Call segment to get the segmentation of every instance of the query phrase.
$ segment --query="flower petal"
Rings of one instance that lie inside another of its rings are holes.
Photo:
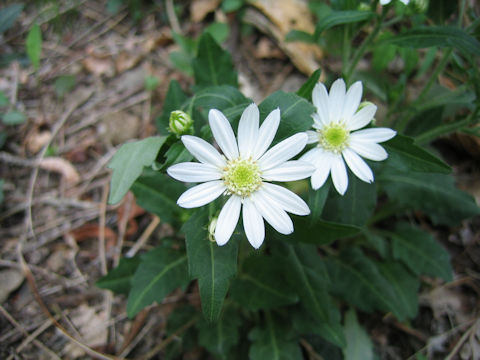
[[[307,144],[309,144],[318,143],[319,139],[318,134],[316,131],[308,130],[306,133],[308,137]]]
[[[308,177],[315,171],[315,167],[309,163],[304,161],[295,160],[293,161],[288,161],[275,167],[265,171],[262,174],[262,178],[269,181],[293,181],[303,179]]]
[[[182,163],[179,163],[172,166],[167,169],[167,174],[177,180],[185,182],[202,182],[214,180],[217,180],[221,178],[221,174],[218,168],[210,164],[206,164],[193,162],[186,162]]]
[[[325,126],[320,117],[318,114],[319,113],[313,113],[311,116],[313,120],[313,122],[312,127],[315,129],[320,130]]]
[[[233,194],[225,204],[220,212],[217,222],[215,230],[215,240],[217,244],[221,246],[226,244],[230,238],[238,222],[241,206],[241,198]]]
[[[388,128],[367,128],[369,129],[360,130],[355,132],[351,134],[351,139],[363,141],[372,142],[378,143],[388,141],[396,135],[396,131]]]
[[[298,215],[306,215],[310,214],[310,210],[308,206],[303,199],[291,191],[281,186],[275,184],[265,183],[264,182],[263,187],[266,193],[280,205],[285,211]]]
[[[195,186],[189,189],[181,195],[177,201],[178,205],[184,208],[194,208],[202,206],[214,200],[220,196],[226,189],[224,185],[223,181],[211,181],[209,182],[203,183]]]
[[[348,176],[344,161],[340,155],[338,155],[332,158],[331,170],[332,180],[336,189],[339,194],[344,195],[347,189],[348,185]]]
[[[320,154],[320,153],[324,153],[323,152],[320,148],[316,147],[311,149],[301,156],[299,159],[301,161],[310,162],[308,163],[314,164],[316,163],[315,160]]]
[[[198,137],[187,135],[185,135],[180,138],[189,152],[197,159],[201,162],[205,164],[210,164],[222,168],[226,165],[226,161],[215,148],[204,140]]]
[[[259,160],[259,164],[262,171],[265,171],[274,167],[286,161],[295,156],[302,151],[306,144],[309,137],[304,133],[298,133],[282,141],[267,151]]]
[[[347,122],[354,115],[358,108],[361,100],[362,94],[362,83],[359,81],[357,81],[348,89],[345,100],[342,119]]]
[[[259,130],[258,137],[253,151],[252,156],[254,160],[258,160],[265,152],[271,144],[276,134],[279,125],[280,119],[280,110],[281,109],[277,108],[270,113],[263,122]]]
[[[365,126],[371,122],[375,114],[377,108],[374,104],[369,104],[364,107],[360,110],[354,114],[352,118],[346,121],[346,126],[349,131],[353,131],[361,128]]]
[[[365,158],[376,161],[380,161],[385,160],[388,156],[388,154],[383,147],[375,143],[369,143],[365,141],[358,141],[351,139],[349,147],[359,155]]]
[[[264,240],[265,235],[265,231],[263,219],[260,213],[257,209],[253,201],[252,202],[249,198],[245,198],[243,204],[243,208],[242,212],[243,218],[243,224],[246,236],[251,245],[257,250],[262,244]]]
[[[353,151],[347,148],[342,153],[344,159],[351,171],[360,179],[365,182],[370,183],[374,181],[373,173],[369,166],[365,162],[364,160]]]
[[[244,158],[248,158],[252,154],[256,141],[258,137],[259,127],[259,110],[256,104],[252,102],[243,112],[241,118],[239,122],[238,131],[238,144],[240,155]]]
[[[343,79],[337,79],[332,85],[330,89],[328,105],[329,113],[329,122],[333,121],[337,122],[342,119],[344,103],[345,103],[346,87],[345,83]]]
[[[225,156],[229,159],[233,159],[238,157],[238,149],[236,140],[231,126],[228,120],[223,113],[216,109],[211,109],[209,112],[209,123],[214,137],[217,143],[222,150]]]
[[[254,202],[257,209],[265,220],[276,230],[280,233],[285,235],[289,234],[293,232],[293,223],[288,215],[276,202],[272,202],[264,190],[260,189],[251,196],[252,201]]]
[[[325,125],[330,122],[329,113],[329,99],[327,91],[325,85],[321,83],[317,83],[314,88],[312,94],[312,99],[313,103],[317,110],[318,120]]]
[[[315,172],[312,174],[311,181],[312,189],[317,190],[324,185],[324,184],[327,179],[331,169],[330,165],[326,166],[324,166],[317,168]]]

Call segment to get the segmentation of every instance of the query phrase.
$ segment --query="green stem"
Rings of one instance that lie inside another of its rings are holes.
[[[344,68],[348,62],[350,54],[350,45],[349,32],[349,28],[348,24],[346,24],[343,29],[343,41],[342,60],[342,68]]]

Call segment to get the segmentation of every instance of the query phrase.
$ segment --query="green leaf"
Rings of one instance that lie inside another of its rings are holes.
[[[214,242],[210,241],[208,237],[207,227],[209,223],[208,212],[204,207],[196,211],[184,225],[181,229],[185,232],[189,269],[191,277],[198,279],[203,313],[206,319],[212,322],[217,320],[220,314],[223,302],[229,287],[230,281],[237,271],[237,263],[238,243],[241,238],[237,235],[233,235],[225,246],[219,246]]]
[[[432,220],[436,224],[454,225],[464,219],[480,214],[480,208],[476,205],[475,200],[471,195],[463,192],[455,187],[453,176],[439,174],[427,173],[417,173],[415,172],[407,173],[390,169],[377,175],[377,181],[381,183],[389,198],[399,204],[411,209],[418,209],[424,211]]]
[[[311,211],[310,215],[312,224],[319,220],[324,208],[328,195],[330,188],[330,182],[326,182],[319,190],[315,190],[309,186],[307,203]]]
[[[239,10],[245,3],[245,0],[223,0],[221,5],[224,12],[228,13],[231,12]]]
[[[204,33],[200,38],[198,48],[198,52],[197,57],[193,60],[192,65],[194,73],[195,85],[198,87],[203,87],[215,85],[230,85],[236,87],[238,86],[237,78],[237,74],[234,69],[231,57],[229,53],[221,48],[209,33]]]
[[[24,5],[22,4],[12,4],[10,5],[5,7],[1,9],[0,10],[0,34],[2,34],[13,26],[13,25],[23,9]]]
[[[230,29],[229,28],[228,24],[219,22],[214,22],[205,28],[204,32],[206,32],[210,34],[215,40],[218,44],[221,44],[228,38]]]
[[[56,96],[59,98],[63,98],[65,94],[69,93],[74,87],[76,83],[76,79],[75,75],[63,75],[58,77],[55,81],[55,85],[54,85]]]
[[[192,59],[190,56],[181,51],[173,51],[169,53],[169,58],[174,67],[189,76],[193,76]]]
[[[144,86],[147,91],[151,91],[155,90],[158,86],[160,82],[160,80],[156,77],[152,75],[149,75],[145,77],[144,82]]]
[[[382,144],[386,149],[389,155],[389,157],[386,164],[399,170],[406,172],[410,171],[423,172],[434,172],[447,174],[451,172],[450,167],[441,160],[422,148],[414,144],[414,140],[409,137],[397,134],[394,138]]]
[[[460,28],[451,26],[433,26],[423,27],[419,26],[384,41],[386,42],[403,47],[424,48],[436,46],[441,47],[453,47],[461,51],[466,55],[480,55],[480,42]]]
[[[101,288],[110,290],[117,294],[128,294],[131,288],[131,280],[137,268],[140,263],[140,256],[135,256],[131,258],[127,258],[123,257],[121,258],[118,266],[110,271],[108,274],[102,277],[96,282],[96,286]]]
[[[165,297],[175,289],[186,286],[189,281],[187,269],[187,256],[178,251],[173,250],[161,247],[153,250],[141,256],[141,261],[132,279],[132,286],[127,303],[127,313],[129,317],[133,317],[141,310],[154,302],[161,303]]]
[[[343,350],[344,360],[374,360],[373,344],[367,332],[361,326],[358,322],[356,314],[354,309],[349,309],[345,315],[345,322],[344,331],[347,342],[347,346]]]
[[[315,38],[318,39],[322,32],[336,25],[352,23],[358,22],[365,21],[371,18],[375,14],[369,11],[362,11],[349,10],[345,11],[332,11],[326,16],[322,17],[319,21],[316,26],[315,33]]]
[[[0,107],[3,107],[9,104],[9,100],[8,98],[3,91],[0,91]]]
[[[291,30],[286,34],[285,38],[285,42],[293,42],[298,41],[306,43],[315,44],[317,43],[316,39],[314,35],[304,31],[296,30]]]
[[[416,275],[427,275],[435,277],[439,277],[449,282],[453,279],[449,253],[428,233],[402,222],[396,227],[396,231],[388,234],[392,241],[392,253],[394,258],[403,261]]]
[[[264,119],[269,113],[279,107],[281,114],[281,120],[275,139],[274,143],[278,142],[299,132],[305,131],[311,128],[313,121],[310,115],[315,112],[314,106],[298,95],[291,93],[286,93],[282,91],[277,91],[264,100],[259,107],[261,116],[260,117]]]
[[[0,204],[3,203],[4,199],[4,194],[3,190],[4,184],[5,183],[3,179],[0,179]]]
[[[185,191],[185,187],[182,183],[177,181],[166,175],[156,171],[150,170],[146,170],[133,184],[131,189],[136,198],[137,204],[146,210],[157,215],[163,223],[174,223],[179,217],[183,210],[176,204],[177,199]]]
[[[167,322],[165,332],[168,337],[172,336],[174,340],[170,344],[166,346],[164,354],[162,356],[162,360],[177,360],[182,357],[182,355],[193,349],[198,347],[197,331],[196,327],[192,326],[180,334],[177,332],[194,319],[198,318],[199,313],[193,306],[186,304],[178,303],[174,310],[168,314]]]
[[[27,118],[24,114],[18,111],[9,111],[2,116],[2,120],[3,124],[8,125],[17,125],[21,124],[25,122]]]
[[[262,309],[270,309],[297,302],[298,297],[289,285],[285,285],[285,268],[281,258],[277,257],[253,255],[246,259],[242,265],[243,271],[233,280],[230,292],[230,298],[242,305],[245,309],[255,311]]]
[[[165,154],[166,159],[164,163],[160,169],[165,170],[169,167],[175,164],[183,162],[187,162],[192,161],[193,157],[189,151],[185,147],[181,141],[178,141],[169,148]]]
[[[466,86],[460,86],[453,91],[443,88],[439,87],[430,92],[424,101],[416,107],[417,111],[422,111],[438,107],[445,105],[454,105],[458,107],[473,107],[476,99],[476,94]]]
[[[252,101],[244,96],[237,88],[227,85],[222,85],[220,86],[213,86],[205,88],[200,91],[198,91],[193,99],[195,107],[201,107],[208,110],[214,108],[223,111],[239,106],[244,110]]]
[[[312,93],[315,86],[318,82],[320,78],[321,73],[321,69],[316,69],[318,70],[314,71],[307,81],[306,81],[296,93],[299,96],[304,98],[311,103],[312,99]]]
[[[429,129],[423,132],[419,135],[415,137],[415,142],[419,144],[426,144],[441,136],[443,136],[461,129],[471,124],[473,119],[467,117],[465,119],[453,122],[442,124],[435,127],[429,127]]]
[[[38,24],[34,24],[31,28],[27,36],[26,41],[26,52],[35,70],[38,70],[40,64],[40,60],[42,49],[42,36],[40,27]]]
[[[257,326],[250,331],[248,337],[252,342],[249,353],[249,360],[263,360],[267,359],[272,360],[302,360],[303,358],[297,341],[288,338],[289,329],[286,322],[276,321],[269,312],[265,312],[265,325]]]
[[[188,98],[182,89],[180,85],[177,80],[172,80],[169,85],[166,97],[164,102],[163,109],[161,116],[156,118],[156,126],[159,133],[165,135],[169,133],[169,124],[170,112],[181,109],[183,104]]]
[[[155,159],[161,147],[167,138],[158,136],[156,137],[151,137],[138,141],[122,145],[112,158],[108,165],[113,171],[108,202],[112,204],[118,203],[128,191],[138,177],[142,174],[143,168],[151,165]]]

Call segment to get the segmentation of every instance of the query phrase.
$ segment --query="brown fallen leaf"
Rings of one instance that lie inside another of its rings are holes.
[[[76,242],[80,242],[89,239],[94,238],[98,238],[100,230],[100,226],[96,223],[88,223],[76,229],[71,231],[70,233],[74,238]],[[117,236],[115,232],[109,227],[104,227],[104,235],[106,240],[115,240]]]
[[[39,131],[39,129],[35,129],[28,134],[26,138],[26,147],[29,152],[29,153],[34,154],[38,153],[51,139],[51,132],[48,130]]]
[[[212,12],[217,9],[220,3],[220,0],[193,0],[191,3],[190,8],[191,20],[195,23],[201,22],[207,15],[208,13]]]
[[[122,51],[116,58],[115,61],[115,65],[117,73],[121,73],[132,68],[137,65],[142,58],[142,54],[131,52]]]
[[[71,185],[73,185],[79,182],[81,178],[79,174],[75,168],[71,163],[64,159],[59,157],[48,157],[40,160],[39,165],[42,169],[60,173],[64,177],[65,181]]]

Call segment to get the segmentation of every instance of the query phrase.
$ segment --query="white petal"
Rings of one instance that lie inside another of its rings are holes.
[[[329,164],[325,165],[327,166],[322,166],[317,168],[317,169],[312,175],[311,180],[311,184],[313,189],[316,190],[323,186],[323,185],[327,179],[331,169]]]
[[[288,215],[276,202],[272,202],[264,190],[260,189],[251,196],[252,201],[254,202],[257,209],[265,220],[276,230],[280,233],[285,235],[289,234],[293,232],[293,223]]]
[[[183,193],[177,201],[178,205],[185,208],[194,208],[202,206],[214,200],[220,196],[226,189],[224,185],[223,181],[210,181],[193,187]]]
[[[327,90],[323,83],[317,83],[314,88],[312,95],[312,99],[313,103],[317,110],[318,118],[319,122],[327,125],[330,121],[329,114],[329,100]]]
[[[226,165],[226,161],[215,148],[204,140],[198,137],[187,135],[185,135],[180,138],[189,152],[197,159],[202,163],[209,164],[222,168]]]
[[[355,175],[360,179],[365,182],[369,183],[373,182],[374,178],[373,173],[369,166],[365,162],[364,160],[353,151],[349,149],[345,149],[342,154],[348,166]]]
[[[352,139],[363,141],[373,142],[378,143],[388,141],[396,135],[396,131],[388,128],[371,128],[367,129],[361,130],[355,132],[350,135]]]
[[[371,122],[375,114],[377,108],[374,104],[369,104],[364,107],[356,113],[355,113],[351,119],[346,121],[347,128],[351,131],[359,129],[365,126]]]
[[[312,126],[314,129],[321,130],[324,126],[324,124],[320,118],[321,117],[317,114],[319,113],[313,113],[311,116],[314,121],[313,122]]]
[[[408,5],[409,1],[410,0],[400,0],[403,4]]]
[[[288,161],[275,167],[265,171],[262,174],[262,178],[269,181],[283,181],[281,182],[300,180],[308,177],[315,171],[315,167],[311,164],[304,161],[295,160],[293,161]]]
[[[238,143],[239,151],[242,157],[247,158],[252,154],[256,141],[258,137],[259,127],[259,110],[256,104],[252,103],[243,111],[241,118],[239,122],[238,131]]]
[[[217,222],[215,230],[215,239],[218,245],[222,246],[226,244],[230,238],[238,222],[241,206],[241,198],[233,194],[225,204],[220,212]]]
[[[318,134],[316,131],[308,130],[306,133],[308,137],[307,144],[309,144],[318,143],[319,139]]]
[[[359,106],[361,100],[362,94],[362,83],[359,81],[357,81],[349,88],[346,94],[345,102],[343,110],[343,114],[342,118],[345,122],[351,119],[351,118],[357,110]]]
[[[167,169],[167,173],[172,177],[177,180],[185,182],[202,182],[214,180],[217,180],[221,178],[221,174],[218,168],[210,164],[206,164],[193,162],[186,162],[182,163],[176,164]]]
[[[316,147],[308,151],[299,158],[300,161],[303,161],[308,162],[312,164],[316,164],[315,160],[320,153],[323,153],[323,151],[319,149],[321,148]]]
[[[229,159],[233,159],[238,157],[238,149],[236,140],[231,126],[228,120],[219,110],[215,109],[211,109],[209,112],[209,123],[214,137],[217,143],[222,150],[225,156]]]
[[[298,133],[282,141],[267,151],[259,160],[259,164],[262,171],[265,171],[274,167],[290,159],[295,156],[302,151],[306,144],[309,137],[304,133]]]
[[[344,161],[340,155],[334,157],[331,166],[331,170],[332,180],[337,191],[339,193],[342,195],[345,193],[348,186],[348,176]]]
[[[337,79],[332,85],[330,89],[329,98],[329,121],[340,121],[343,114],[343,110],[345,99],[346,91],[346,87],[345,83],[343,79]]]
[[[258,136],[253,152],[252,156],[254,160],[257,160],[263,155],[270,145],[274,138],[278,128],[280,120],[280,109],[277,108],[270,113],[263,122],[259,130]]]
[[[278,203],[285,211],[298,215],[306,215],[310,214],[310,210],[307,204],[297,195],[291,191],[281,186],[275,184],[265,183],[264,182],[263,187],[266,193]]]
[[[380,4],[383,5],[385,5],[391,2],[391,0],[380,0]]]
[[[263,219],[260,213],[257,209],[254,203],[249,198],[245,198],[243,204],[243,208],[242,212],[243,218],[243,224],[246,236],[251,245],[257,250],[262,244],[264,240],[265,235],[265,231]]]
[[[376,161],[380,161],[385,160],[388,156],[388,154],[383,147],[375,143],[370,143],[362,141],[357,141],[351,140],[349,147],[358,154],[363,157],[372,160]]]

